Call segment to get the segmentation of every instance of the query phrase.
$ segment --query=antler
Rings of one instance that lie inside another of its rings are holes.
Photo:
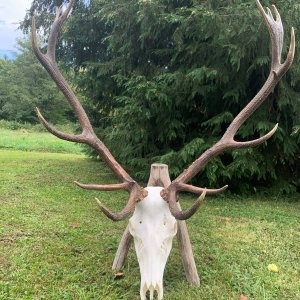
[[[103,143],[96,135],[93,130],[92,126],[86,113],[73,91],[62,75],[58,68],[55,57],[55,52],[58,34],[63,24],[71,10],[75,0],[71,1],[63,12],[63,5],[56,9],[56,17],[52,26],[49,37],[47,50],[45,54],[41,52],[38,46],[35,21],[35,18],[32,19],[32,44],[34,52],[40,62],[47,71],[67,99],[79,121],[82,129],[82,133],[78,135],[71,134],[60,131],[56,129],[45,120],[37,107],[36,110],[37,116],[49,132],[61,139],[74,142],[84,143],[95,149],[122,183],[109,185],[97,185],[96,189],[104,191],[111,190],[118,190],[123,189],[129,192],[129,199],[126,205],[120,213],[114,213],[109,210],[98,201],[101,209],[109,218],[115,221],[123,220],[130,215],[134,208],[137,201],[147,196],[146,191],[141,188],[136,181],[132,179],[116,160]],[[79,187],[90,189],[92,185],[86,185],[75,182]]]
[[[272,47],[272,60],[270,73],[265,83],[261,89],[257,94],[239,114],[235,118],[229,126],[220,141],[206,151],[197,159],[182,173],[173,181],[167,189],[162,192],[162,196],[169,202],[170,210],[176,219],[185,220],[192,216],[198,210],[199,204],[197,200],[192,207],[186,211],[181,211],[176,204],[177,192],[183,190],[198,193],[203,191],[203,189],[194,187],[187,184],[209,161],[222,152],[229,149],[240,148],[253,147],[258,145],[269,139],[276,131],[278,124],[267,134],[255,140],[243,142],[235,141],[234,137],[238,130],[241,126],[265,100],[277,84],[290,67],[294,58],[295,48],[295,40],[294,29],[291,30],[291,39],[289,51],[285,61],[281,64],[281,57],[283,42],[284,31],[280,15],[274,4],[275,19],[269,7],[266,13],[259,0],[256,0],[258,8],[268,28]]]

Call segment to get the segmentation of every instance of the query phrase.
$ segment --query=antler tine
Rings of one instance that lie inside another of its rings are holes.
[[[110,219],[114,221],[120,221],[124,220],[130,216],[135,206],[135,202],[128,203],[128,205],[119,213],[115,213],[111,211],[104,205],[102,203],[97,197],[96,200],[96,201],[101,211]]]
[[[125,190],[130,191],[130,185],[126,182],[118,184],[101,185],[93,184],[83,184],[79,182],[75,181],[74,182],[75,184],[80,187],[84,189],[91,190],[106,191],[121,190]]]
[[[289,51],[286,62],[283,64],[281,64],[281,60],[283,44],[284,32],[283,26],[280,14],[275,5],[272,5],[275,13],[275,20],[272,13],[268,7],[266,13],[259,0],[256,0],[257,5],[260,12],[263,17],[268,28],[271,39],[272,49],[272,63],[271,67],[272,71],[276,73],[277,76],[282,76],[288,69],[292,63],[295,51],[295,40],[294,29],[292,26],[291,33],[291,41]]]
[[[111,211],[105,206],[102,203],[97,197],[96,199],[97,203],[101,211],[110,219],[114,221],[120,221],[125,219],[129,217],[132,213],[135,207],[135,204],[139,201],[143,200],[147,195],[147,191],[143,189],[133,189],[135,190],[131,191],[127,205],[123,208],[121,212],[117,213],[115,213]]]
[[[234,141],[233,145],[234,144],[236,148],[241,148],[254,147],[259,145],[266,141],[273,136],[273,135],[276,131],[278,127],[278,122],[271,131],[265,135],[257,139],[250,141],[242,142]]]
[[[64,140],[75,142],[84,143],[85,141],[84,137],[82,135],[78,135],[70,134],[60,131],[56,129],[51,125],[47,121],[43,116],[37,107],[35,110],[38,117],[40,121],[45,127],[48,131],[57,137]]]
[[[171,191],[168,199],[169,205],[170,210],[173,216],[178,220],[185,220],[189,218],[196,213],[196,212],[200,206],[203,202],[206,195],[206,189],[204,189],[204,190],[200,196],[194,203],[192,206],[192,207],[185,211],[183,211],[178,207],[176,199],[176,191]]]
[[[206,191],[206,195],[214,195],[220,193],[224,191],[228,188],[228,185],[223,186],[222,188],[216,189],[210,189],[198,187],[195,186],[182,183],[179,183],[177,186],[177,191],[182,191],[189,192],[197,194],[204,193],[202,192]]]
[[[273,15],[269,8],[267,8],[267,14],[265,11],[259,0],[256,0],[257,6],[260,12],[263,17],[268,28],[269,32],[272,37],[271,39],[272,47],[272,68],[275,69],[280,65],[280,62],[283,45],[283,37],[284,33],[280,15],[274,4],[273,6],[275,13],[276,17],[275,21]]]
[[[295,43],[296,45],[295,38],[295,34],[294,27],[292,27],[291,30],[291,34],[289,50],[287,57],[284,63],[283,64],[283,68],[286,70],[288,70],[292,64],[294,58],[295,52]]]
[[[69,14],[75,2],[75,0],[71,0],[66,9],[64,11],[63,8],[63,4],[60,6],[56,8],[56,16],[49,35],[48,42],[47,53],[53,62],[55,62],[55,53],[57,40],[58,34],[61,28],[61,27]]]
[[[102,209],[108,217],[114,220],[120,220],[128,216],[131,211],[133,210],[135,202],[143,197],[145,193],[140,193],[141,188],[138,183],[134,180],[129,175],[116,160],[100,139],[96,136],[86,113],[71,87],[66,81],[58,68],[55,58],[55,51],[59,32],[63,24],[70,12],[76,0],[71,0],[64,11],[61,5],[56,11],[56,17],[50,31],[47,50],[45,54],[43,54],[38,45],[36,29],[35,18],[32,18],[32,46],[35,54],[40,62],[52,78],[62,92],[69,103],[78,119],[82,129],[82,133],[78,135],[71,134],[60,131],[56,129],[46,121],[38,109],[36,109],[37,115],[41,122],[50,133],[62,139],[75,142],[85,143],[95,149],[113,172],[122,182],[119,184],[96,186],[96,190],[113,190],[124,189],[130,192],[128,203],[119,214],[115,214],[109,211],[106,207],[102,206]],[[95,188],[95,185],[84,185],[79,183],[75,183],[82,188],[90,189]]]
[[[207,150],[197,159],[182,173],[173,181],[167,189],[168,198],[172,212],[175,217],[179,216],[181,218],[191,216],[196,210],[197,205],[196,204],[189,210],[185,212],[180,211],[174,202],[176,198],[176,191],[179,191],[183,186],[188,188],[185,189],[192,192],[202,190],[194,187],[192,188],[185,184],[190,181],[200,170],[204,168],[206,164],[216,156],[226,150],[236,148],[254,147],[262,143],[271,137],[275,132],[278,127],[278,124],[267,134],[257,139],[250,141],[240,142],[234,140],[234,137],[241,126],[265,100],[272,91],[282,77],[287,71],[291,65],[295,54],[295,38],[294,29],[291,30],[291,38],[289,52],[285,61],[282,65],[281,60],[281,56],[282,52],[284,31],[280,15],[276,7],[273,6],[275,14],[275,20],[270,9],[267,9],[267,13],[266,13],[259,0],[256,0],[257,6],[264,20],[269,32],[272,48],[272,59],[270,73],[265,83],[258,93],[238,115],[234,119],[227,129],[222,138],[213,146]]]

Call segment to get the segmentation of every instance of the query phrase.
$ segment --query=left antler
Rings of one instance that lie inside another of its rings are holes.
[[[46,121],[38,109],[36,109],[37,114],[41,122],[46,128],[50,132],[59,138],[74,142],[84,143],[95,149],[122,183],[118,184],[104,185],[85,185],[75,182],[78,185],[83,188],[93,188],[104,191],[115,190],[119,190],[123,189],[129,192],[129,199],[123,210],[119,213],[113,213],[98,201],[101,210],[111,219],[115,221],[123,220],[129,216],[133,210],[136,202],[147,196],[146,191],[142,189],[136,181],[132,179],[129,175],[115,159],[103,143],[96,135],[93,130],[92,126],[86,113],[73,91],[64,78],[58,68],[55,57],[55,52],[58,34],[72,7],[76,0],[72,0],[64,12],[62,6],[56,9],[56,17],[50,32],[46,54],[42,53],[38,46],[35,22],[35,18],[32,19],[32,44],[34,52],[36,56],[55,82],[60,90],[61,90],[73,109],[74,112],[77,117],[82,128],[82,134],[76,135],[67,133],[57,130]]]
[[[280,80],[290,67],[294,58],[295,48],[295,40],[294,29],[291,30],[291,39],[289,51],[285,61],[281,64],[281,56],[283,44],[283,38],[284,34],[283,27],[280,15],[274,4],[275,20],[269,7],[266,13],[259,0],[256,0],[258,8],[268,28],[272,46],[272,60],[270,73],[265,83],[261,89],[257,94],[239,114],[235,118],[229,126],[221,139],[213,146],[207,150],[197,159],[182,173],[174,180],[166,190],[162,191],[162,195],[169,203],[170,209],[175,218],[182,220],[188,219],[196,212],[199,205],[200,200],[197,200],[189,210],[185,211],[181,211],[176,203],[177,199],[177,192],[182,191],[186,191],[196,193],[201,193],[203,189],[186,184],[211,160],[216,156],[226,150],[238,148],[254,147],[269,139],[276,131],[278,124],[267,134],[255,140],[243,142],[235,141],[234,137],[238,130],[241,126],[265,100]]]
[[[136,181],[132,179],[129,175],[116,160],[100,139],[96,135],[93,130],[92,126],[86,113],[74,92],[64,78],[59,69],[56,62],[55,52],[58,34],[63,24],[71,10],[76,0],[71,0],[64,12],[62,6],[56,9],[56,17],[52,26],[48,40],[48,46],[45,54],[42,53],[38,46],[35,22],[35,18],[32,19],[32,44],[34,52],[38,59],[47,71],[67,99],[79,121],[82,128],[82,133],[78,135],[71,134],[60,131],[56,129],[47,122],[40,112],[38,108],[36,108],[37,115],[42,123],[49,132],[61,139],[75,142],[84,143],[95,149],[117,177],[122,183],[106,185],[84,184],[75,181],[75,184],[84,189],[105,191],[120,190],[124,189],[130,193],[129,198],[127,203],[120,213],[113,213],[107,208],[97,199],[97,203],[106,216],[115,221],[123,220],[129,216],[133,210],[137,201],[144,199],[147,195],[147,191],[142,188]],[[224,188],[220,189],[207,189],[207,194],[215,194],[221,192]]]

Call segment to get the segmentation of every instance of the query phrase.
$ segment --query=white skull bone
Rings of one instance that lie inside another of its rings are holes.
[[[172,241],[177,232],[177,222],[170,212],[168,203],[159,195],[163,188],[161,187],[147,187],[148,196],[136,205],[134,213],[129,222],[129,230],[134,239],[135,248],[137,257],[139,263],[141,279],[141,285],[140,290],[141,300],[146,300],[146,294],[149,289],[150,292],[150,299],[153,299],[154,292],[156,289],[159,300],[163,299],[163,276],[166,263],[172,247]]]

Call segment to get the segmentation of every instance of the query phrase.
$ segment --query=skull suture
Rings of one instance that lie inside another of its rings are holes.
[[[166,263],[172,247],[172,240],[177,232],[177,222],[170,212],[168,203],[159,195],[163,188],[161,187],[147,187],[148,195],[146,198],[136,205],[134,213],[129,222],[129,230],[134,239],[136,253],[140,268],[141,280],[140,294],[142,300],[146,300],[146,294],[149,289],[150,293],[150,299],[153,299],[154,292],[156,289],[159,300],[163,298],[163,276]]]

